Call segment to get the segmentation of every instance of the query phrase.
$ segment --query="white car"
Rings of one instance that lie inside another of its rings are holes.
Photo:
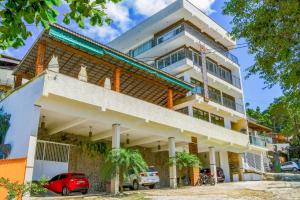
[[[300,164],[294,161],[290,161],[283,163],[281,166],[281,170],[284,171],[291,171],[296,172],[300,170]]]
[[[160,181],[159,174],[157,170],[152,166],[148,168],[149,169],[145,172],[143,172],[138,175],[137,175],[133,173],[128,173],[130,174],[129,177],[126,178],[124,182],[123,187],[129,187],[130,189],[137,190],[139,189],[139,186],[146,186],[150,188],[151,189],[155,188],[155,187]]]

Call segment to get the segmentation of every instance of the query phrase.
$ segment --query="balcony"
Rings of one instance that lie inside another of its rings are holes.
[[[217,52],[221,54],[239,66],[239,62],[237,57],[229,52],[220,45],[206,35],[197,30],[196,30],[189,25],[185,23],[182,23],[182,24],[178,26],[166,33],[155,38],[151,38],[151,39],[143,43],[137,47],[129,51],[128,54],[129,56],[136,57],[141,54],[151,49],[156,46],[160,45],[167,41],[172,39],[182,32],[185,31],[190,34],[207,44],[211,47],[213,52]]]
[[[188,48],[182,48],[165,56],[156,61],[156,67],[159,69],[163,69],[171,65],[184,59],[188,59],[191,61],[192,65],[197,67],[200,71],[201,69],[201,58],[200,54],[192,49]],[[230,70],[223,67],[219,66],[209,59],[207,59],[206,62],[207,72],[223,80],[239,89],[241,89],[241,83],[240,78],[237,77],[233,75],[232,74]]]
[[[261,147],[267,147],[267,144],[271,144],[272,142],[272,138],[268,137],[258,136],[249,135],[250,144]]]
[[[229,98],[223,95],[221,95],[221,92],[217,92],[215,89],[209,88],[209,99],[214,102],[219,104],[236,111],[240,113],[245,114],[244,107],[243,105],[235,102],[235,100]],[[203,96],[204,96],[204,90],[203,86],[201,86],[197,85],[192,91],[192,94],[197,94]]]

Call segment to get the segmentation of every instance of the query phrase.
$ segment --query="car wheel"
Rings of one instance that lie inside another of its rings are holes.
[[[68,196],[69,195],[69,191],[67,187],[66,186],[62,188],[62,195],[64,196]]]
[[[137,181],[135,180],[133,183],[133,190],[138,190],[139,189],[139,185]]]
[[[84,189],[86,190],[82,190],[81,193],[84,195],[88,193],[88,189]]]
[[[296,167],[294,167],[292,171],[295,172],[297,172],[298,171]]]
[[[149,189],[154,189],[155,188],[155,184],[151,185],[149,185]]]

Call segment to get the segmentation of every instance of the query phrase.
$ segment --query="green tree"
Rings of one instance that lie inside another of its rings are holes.
[[[178,173],[179,179],[179,186],[183,185],[182,184],[182,178],[184,175],[185,172],[187,177],[188,175],[188,169],[192,167],[200,167],[200,163],[201,164],[199,159],[196,155],[188,153],[189,152],[183,151],[181,152],[176,152],[176,156],[172,158],[170,158],[169,163],[171,166],[175,161],[179,174]]]
[[[231,22],[233,26],[231,34],[236,38],[245,38],[248,44],[249,51],[251,54],[255,54],[255,61],[254,65],[248,68],[249,75],[254,74],[258,74],[264,79],[266,84],[270,87],[276,84],[280,84],[284,91],[290,91],[300,90],[300,16],[300,0],[295,0],[228,0],[225,4],[224,11],[223,9],[224,14],[231,15],[233,18]]]
[[[32,33],[29,26],[34,25],[38,26],[40,24],[47,29],[50,23],[56,23],[59,14],[57,9],[61,4],[63,0],[0,0],[1,7],[0,8],[0,49],[7,49],[8,47],[12,47],[16,48],[24,45],[24,42]],[[89,18],[89,22],[92,26],[96,25],[101,26],[105,23],[109,24],[111,20],[105,12],[105,5],[110,2],[117,3],[122,0],[65,0],[67,6],[69,11],[63,14],[64,15],[63,22],[68,25],[72,19],[76,23],[80,26],[78,27],[84,28],[84,20]]]
[[[123,191],[123,187],[122,186],[124,182],[124,179],[130,175],[129,172],[132,172],[137,175],[141,173],[142,172],[147,170],[147,165],[141,154],[136,150],[129,149],[125,149],[121,148],[122,149],[114,149],[110,150],[106,156],[105,161],[103,168],[103,174],[105,178],[110,179],[116,176],[117,172],[119,172],[119,176],[121,192]]]

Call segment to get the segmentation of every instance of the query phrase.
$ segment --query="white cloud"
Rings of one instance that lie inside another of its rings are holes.
[[[168,5],[175,1],[173,0],[134,0],[133,2],[132,0],[132,5],[136,13],[147,16],[150,16],[164,8]]]
[[[103,25],[102,27],[96,26],[87,25],[85,28],[86,29],[78,29],[81,33],[88,37],[98,40],[105,43],[110,41],[114,39],[115,38],[120,35],[120,32],[116,29],[108,25]],[[87,22],[86,24],[88,24]]]
[[[131,0],[127,0],[130,1],[136,13],[147,16],[150,16],[164,8],[175,1],[176,0]],[[214,11],[211,7],[215,0],[189,0],[189,1],[201,10],[206,13],[209,14],[213,13]]]
[[[189,0],[189,1],[201,10],[207,14],[211,14],[212,13],[216,11],[211,8],[212,4],[216,1],[214,0]]]
[[[107,4],[107,8],[106,12],[108,15],[118,27],[122,32],[127,30],[130,26],[132,22],[129,15],[129,8],[125,0],[124,2],[116,4],[109,2],[111,3]]]
[[[95,26],[90,26],[87,20],[86,26],[84,30],[79,30],[80,32],[89,37],[96,39],[100,39],[100,41],[105,43],[110,41],[129,29],[136,24],[138,20],[134,18],[132,14],[136,15],[140,15],[148,17],[156,13],[175,1],[176,0],[124,0],[120,3],[116,4],[110,2],[106,6],[106,12],[113,21],[112,25],[105,25],[101,27]],[[215,0],[188,0],[193,4],[206,13],[210,14],[215,11],[211,7]]]

